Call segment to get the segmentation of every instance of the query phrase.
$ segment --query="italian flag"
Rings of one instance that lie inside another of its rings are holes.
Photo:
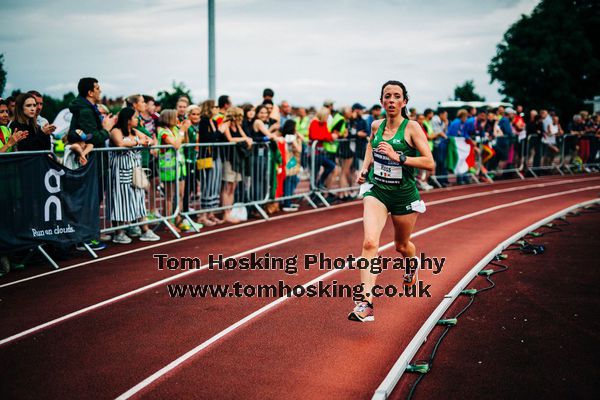
[[[446,168],[450,171],[454,172],[454,174],[466,174],[470,169],[475,167],[475,159],[474,144],[471,139],[466,139],[463,137],[448,137],[448,152],[446,160]]]

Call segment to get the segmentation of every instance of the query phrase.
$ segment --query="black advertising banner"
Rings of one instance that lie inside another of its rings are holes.
[[[95,154],[89,154],[87,166],[76,170],[69,170],[47,155],[41,154],[25,155],[15,154],[0,157],[0,255],[37,246],[44,243],[65,246],[96,238],[99,230],[98,172],[96,166]]]

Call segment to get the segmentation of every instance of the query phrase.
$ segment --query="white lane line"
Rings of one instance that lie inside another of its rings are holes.
[[[83,308],[13,335],[0,340],[0,346],[14,341],[28,335],[78,316],[82,314],[130,297],[149,289],[153,288],[196,272],[208,269],[208,263],[197,269],[189,270],[119,295]],[[364,219],[361,217],[355,219],[310,231],[264,245],[232,255],[226,258],[237,258],[259,251],[300,239],[359,222]],[[429,203],[437,204],[454,201],[454,198]],[[431,227],[418,231],[426,233],[430,231]],[[434,225],[434,227],[440,227],[446,225]],[[414,233],[413,237],[417,236],[421,233]],[[479,193],[474,194],[474,196],[479,198]],[[464,199],[464,196],[459,196],[459,199]],[[387,249],[385,245],[380,250]],[[456,217],[452,222],[457,222]],[[441,224],[447,224],[448,222]]]
[[[103,301],[78,310],[34,327],[0,340],[0,346],[11,342],[35,332],[75,317],[85,313],[137,294],[147,290],[184,277],[197,272],[208,269],[209,264],[203,264],[200,268],[188,270],[161,280]],[[256,252],[274,247],[297,240],[353,224],[362,221],[361,217],[306,232],[273,242],[240,252],[227,258],[238,258]]]
[[[567,183],[571,183],[579,181],[582,182],[596,180],[600,179],[599,176],[595,178],[577,179],[573,179],[566,181],[560,181],[554,182],[533,184],[525,186],[520,186],[502,189],[496,189],[488,191],[452,197],[452,201],[456,201],[473,198],[480,197],[484,195],[490,195],[525,190],[523,189],[540,188],[561,185]],[[431,205],[438,204],[445,201],[443,199],[431,201],[426,203],[426,205]]]
[[[271,221],[298,216],[339,208],[362,204],[363,203],[359,201],[337,205],[327,208],[322,208],[298,212],[291,214],[274,217],[269,220],[260,220],[254,221],[240,225],[230,226],[188,236],[138,248],[83,262],[18,280],[13,281],[0,285],[0,288],[8,287],[47,276],[67,271],[73,269],[115,258],[148,250],[170,244],[201,237],[234,229],[242,228]],[[537,188],[560,185],[576,182],[582,182],[600,179],[600,177],[593,178],[562,180],[554,182],[526,185],[503,189],[496,189],[469,194],[443,199],[430,201],[426,203],[428,206],[462,200],[472,198],[485,196],[508,192],[524,190],[531,188]]]
[[[226,328],[176,359],[119,396],[118,395],[117,400],[123,400],[128,399],[171,371],[206,348],[242,326],[281,303],[293,297],[282,297],[259,309]],[[457,222],[502,209],[549,198],[585,191],[596,189],[600,189],[600,186],[589,186],[591,187],[582,188],[561,192],[538,196],[513,202],[492,207],[455,218],[432,226],[414,233],[410,238],[413,238]],[[341,271],[335,269],[319,276],[303,285],[305,288],[327,278]],[[382,251],[391,248],[395,242],[391,242],[381,247],[377,251]]]
[[[536,178],[532,177],[528,177],[524,179],[515,179],[499,180],[491,182],[482,182],[479,184],[457,185],[441,188],[436,188],[432,191],[427,191],[423,193],[437,193],[448,192],[465,188],[469,188],[485,186],[490,187],[496,186],[497,187],[503,187],[509,184],[519,183],[526,184],[530,182],[537,182],[541,183],[550,181],[562,178],[567,179],[573,180],[577,180],[570,176],[541,176]],[[582,176],[594,176],[594,173],[590,173]],[[590,179],[588,178],[581,178],[584,179]]]

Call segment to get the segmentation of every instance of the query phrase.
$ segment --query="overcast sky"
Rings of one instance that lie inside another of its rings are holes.
[[[389,79],[401,80],[406,84],[411,100],[409,104],[421,110],[448,99],[456,85],[468,79],[474,79],[477,91],[491,101],[500,100],[496,85],[490,85],[487,67],[504,32],[523,14],[530,14],[538,0],[411,0],[309,0],[295,1],[273,0],[216,0],[217,94],[229,94],[235,103],[260,101],[263,87],[274,88],[277,102],[285,99],[296,105],[319,105],[326,97],[335,100],[337,105],[359,102],[369,106],[378,101],[381,84]],[[184,82],[191,89],[195,102],[207,98],[207,0],[2,0],[2,29],[0,33],[0,52],[4,53],[8,82],[5,94],[16,88],[27,90],[34,89],[56,96],[75,90],[78,79],[83,76],[98,77],[105,95],[113,97],[141,92],[155,95],[159,90],[169,88],[173,80]]]

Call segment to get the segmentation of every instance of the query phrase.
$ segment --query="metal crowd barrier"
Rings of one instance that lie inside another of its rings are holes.
[[[29,155],[34,156],[43,157],[47,157],[49,156],[56,159],[56,155],[49,150],[40,150],[38,151],[20,151],[0,152],[0,157],[10,158],[11,157],[20,157]],[[35,248],[51,265],[53,268],[58,269],[59,267],[57,264],[43,247],[43,244],[38,244]],[[24,264],[29,260],[33,253],[31,249],[30,251],[19,263]],[[92,255],[96,254],[88,247],[88,251],[90,251]]]
[[[200,144],[188,143],[183,145],[186,160],[186,176],[183,207],[181,215],[189,221],[192,227],[196,230],[192,216],[229,210],[240,205],[256,209],[263,217],[269,218],[260,205],[272,201],[271,191],[272,185],[272,153],[268,142],[253,143],[251,149],[241,143],[206,143]]]
[[[277,200],[282,202],[283,207],[288,207],[292,204],[292,200],[305,201],[313,208],[318,208],[312,198],[313,190],[311,185],[312,167],[312,156],[310,143],[305,142],[298,137],[291,141],[286,141],[284,146],[285,152],[284,161],[279,172],[282,176],[278,179],[278,186],[283,182],[283,186],[278,192]]]
[[[524,165],[522,161],[524,160],[526,152],[525,151],[525,145],[521,145],[521,142],[526,139],[519,141],[516,135],[512,136],[500,136],[491,141],[486,144],[496,151],[498,148],[501,141],[507,141],[508,145],[507,152],[505,161],[500,159],[497,153],[488,163],[493,163],[495,167],[482,165],[487,171],[487,176],[492,180],[499,176],[509,173],[514,173],[521,179],[525,179],[523,172]],[[501,163],[506,163],[503,167],[499,167]]]
[[[448,139],[441,139],[437,140],[434,140],[434,147],[432,153],[436,165],[434,174],[431,174],[428,178],[433,184],[439,188],[441,188],[452,180],[457,184],[463,184],[474,183],[478,184],[482,183],[478,175],[483,175],[486,179],[491,180],[487,175],[481,160],[481,151],[483,143],[477,140],[474,141],[479,151],[475,152],[476,161],[475,166],[475,172],[470,170],[463,174],[456,174],[448,171],[445,164],[447,156],[448,146]]]
[[[475,138],[478,150],[476,157],[475,173],[468,174],[473,182],[480,182],[481,177],[490,182],[499,176],[509,173],[515,173],[520,179],[524,179],[526,174],[536,177],[543,171],[555,171],[564,176],[563,168],[572,173],[572,167],[579,165],[565,162],[568,156],[572,161],[577,143],[575,135],[567,134],[557,137],[557,152],[552,155],[550,146],[543,141],[541,135],[533,134],[521,140],[514,136],[501,140],[509,140],[507,157],[510,160],[497,160],[497,154],[487,161],[483,162],[484,146],[488,146],[497,151],[497,140],[487,141]],[[591,136],[587,139],[593,142],[589,165],[584,163],[583,167],[598,167],[597,156],[597,138]],[[450,178],[459,179],[455,174],[437,174],[430,177],[437,186],[441,186],[440,181],[444,182]],[[436,164],[440,162],[439,158],[435,157]],[[500,167],[500,163],[505,163],[504,167]],[[438,155],[434,148],[434,156]]]
[[[556,153],[552,152],[549,144],[545,143],[543,135],[534,134],[527,136],[525,156],[526,163],[525,167],[526,171],[534,177],[537,177],[540,173],[540,171],[551,171],[556,170],[559,174],[564,175],[564,173],[561,168],[564,161],[565,149],[565,145],[566,141],[557,138],[556,146],[558,150]]]
[[[294,199],[304,199],[313,207],[317,207],[309,196],[312,192],[308,180],[310,176],[310,155],[303,143],[297,142],[295,146],[282,140],[278,142],[268,141],[254,143],[249,150],[244,144],[228,143],[188,143],[183,145],[186,162],[186,175],[182,209],[180,214],[187,219],[192,227],[197,230],[192,217],[228,210],[241,206],[255,211],[265,219],[269,218],[267,210],[270,204],[278,202],[284,204]]]
[[[151,224],[164,224],[177,238],[181,237],[170,221],[176,219],[179,215],[184,184],[182,180],[183,160],[181,153],[172,146],[166,145],[158,146],[126,148],[117,147],[99,148],[92,151],[98,154],[99,168],[99,179],[101,194],[100,216],[101,222],[101,233],[105,234],[113,232]]]
[[[566,143],[565,146],[565,153],[562,162],[561,167],[573,175],[573,170],[581,172],[589,172],[593,169],[598,169],[600,166],[600,156],[599,152],[600,148],[600,138],[593,134],[576,135],[565,135],[565,137],[569,137],[574,136],[577,140],[577,149],[573,149],[570,145],[568,148]],[[569,162],[567,162],[567,155],[569,158]]]
[[[316,196],[325,206],[329,206],[330,201],[332,197],[349,198],[354,198],[360,188],[356,183],[357,179],[357,175],[361,170],[368,140],[360,138],[344,138],[331,142],[325,142],[313,141],[311,145],[311,178],[310,185]],[[326,193],[327,199],[322,195]]]

